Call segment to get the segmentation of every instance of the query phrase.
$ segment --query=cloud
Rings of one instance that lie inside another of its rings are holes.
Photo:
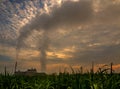
[[[11,61],[12,60],[11,57],[3,55],[0,55],[0,61]]]
[[[91,19],[92,14],[93,10],[92,12],[92,7],[91,2],[87,1],[71,2],[73,1],[67,1],[65,2],[60,6],[62,7],[54,7],[50,14],[46,14],[46,13],[41,15],[37,15],[33,20],[21,29],[21,31],[19,39],[21,39],[27,37],[29,34],[30,36],[31,31],[36,30],[34,29],[39,30],[50,30],[54,29],[54,30],[58,28],[66,26],[65,27],[71,26],[70,27],[80,26],[79,25],[84,23],[88,21],[90,19]]]
[[[109,46],[103,46],[97,47],[93,49],[87,49],[86,51],[82,51],[78,49],[75,53],[72,53],[72,55],[73,57],[69,59],[69,62],[73,63],[73,60],[76,65],[76,63],[91,64],[89,63],[93,61],[97,64],[102,63],[106,64],[111,62],[115,63],[119,63],[119,61],[120,55],[119,57],[120,53],[120,50],[119,52],[120,46],[118,45],[113,45]]]
[[[94,61],[98,63],[101,63],[106,62],[104,63],[113,62],[120,62],[119,59],[119,53],[120,35],[119,27],[120,28],[118,25],[111,25],[111,26],[107,24],[99,24],[95,25],[95,24],[87,27],[83,27],[82,29],[75,30],[70,32],[66,34],[64,35],[66,36],[61,36],[57,38],[57,36],[59,36],[60,33],[57,33],[57,35],[53,40],[56,42],[53,42],[51,50],[54,51],[55,48],[55,52],[58,53],[62,50],[63,54],[67,55],[71,55],[73,57],[66,59],[68,60],[67,62],[71,64],[73,63],[77,64],[78,63],[82,63],[86,64],[87,62],[89,65],[89,62]],[[71,50],[73,47],[74,49],[74,51],[70,52],[71,51],[67,52],[63,49],[65,49],[68,48]],[[67,61],[65,60],[64,60],[65,63]]]
[[[49,13],[45,13],[41,15],[37,15],[33,20],[22,28],[21,31],[19,38],[18,37],[17,49],[21,49],[20,48],[23,43],[25,39],[26,38],[32,34],[33,30],[41,30],[45,32],[43,32],[43,36],[42,40],[39,41],[40,46],[39,47],[41,54],[40,58],[42,71],[44,71],[46,68],[46,56],[47,56],[46,52],[48,49],[49,42],[48,31],[53,31],[59,28],[60,27],[69,27],[67,26],[73,27],[80,26],[78,25],[82,24],[90,19],[92,12],[92,10],[91,3],[87,1],[71,2],[73,1],[69,1],[64,2],[61,6],[62,7],[54,7],[52,11],[48,14]]]
[[[120,13],[119,9],[120,7],[120,3],[118,2],[117,4],[113,4],[115,3],[109,0],[105,0],[107,1],[100,1],[100,5],[99,5],[101,9],[101,11],[96,14],[98,15],[96,15],[98,19],[98,21],[102,22],[103,23],[109,23],[107,24],[112,23],[118,23],[120,21],[119,17],[120,19]],[[117,0],[116,1],[117,3]]]
[[[14,43],[14,45],[12,46],[16,46],[15,45],[14,41],[15,42],[19,34],[19,29],[31,20],[37,13],[41,13],[43,12],[42,10],[44,6],[44,4],[43,6],[44,2],[40,0],[31,0],[33,1],[27,0],[29,1],[21,0],[23,1],[16,0],[12,1],[14,0],[9,1],[11,0],[2,0],[0,3],[0,7],[1,5],[0,9],[1,13],[0,11],[0,41],[4,41],[4,43],[2,42],[0,42],[1,43],[10,45]],[[9,41],[9,43],[6,42]]]
[[[2,21],[1,23],[0,21],[1,27],[0,33],[1,39],[0,43],[5,43],[7,47],[11,44],[14,48],[17,40],[11,41],[10,39],[14,38],[14,34],[17,32],[19,34],[17,47],[19,48],[23,47],[20,52],[19,57],[22,62],[29,61],[29,62],[34,61],[38,61],[41,54],[39,53],[42,47],[45,52],[53,53],[55,53],[50,55],[48,54],[44,55],[47,56],[47,61],[48,65],[51,65],[55,63],[64,63],[72,65],[73,64],[79,64],[83,63],[86,64],[90,64],[91,61],[94,61],[98,63],[119,62],[119,55],[120,46],[119,48],[120,40],[120,23],[119,25],[120,19],[119,20],[120,14],[119,10],[120,6],[120,3],[113,3],[112,1],[108,0],[101,1],[99,0],[98,7],[97,5],[98,12],[94,12],[94,9],[92,0],[80,0],[76,2],[72,2],[75,0],[63,0],[59,6],[57,3],[57,1],[53,0],[45,0],[43,4],[46,4],[46,7],[43,7],[42,10],[38,7],[36,6],[39,4],[36,4],[37,0],[32,2],[27,3],[27,0],[26,3],[26,10],[21,10],[20,8],[23,4],[21,3],[19,8],[19,4],[15,5],[15,6],[18,10],[19,14],[16,15],[16,13],[10,3],[11,11],[14,13],[10,13],[14,16],[14,18],[10,20],[12,21],[15,32],[7,29],[10,27],[11,29],[11,23],[3,25]],[[45,8],[49,9],[49,13],[41,13],[36,16],[36,12],[39,12],[39,10],[42,12],[46,12]],[[9,13],[6,14],[2,12],[4,14],[5,21],[9,19]],[[6,40],[2,39],[4,34],[7,39]],[[1,12],[3,8],[0,7]],[[24,27],[21,28],[20,24]],[[6,9],[5,12],[9,12]],[[1,17],[0,20],[4,20]],[[18,28],[20,28],[20,33],[18,29]],[[35,6],[32,4],[35,3]],[[25,26],[22,25],[24,24]],[[7,30],[2,30],[5,29]],[[30,46],[30,51],[29,49]]]
[[[119,69],[120,68],[120,64],[115,64],[117,65],[113,65],[113,69]]]

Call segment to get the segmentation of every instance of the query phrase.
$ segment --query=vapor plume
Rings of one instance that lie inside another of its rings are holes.
[[[41,70],[43,72],[47,71],[46,70],[46,58],[47,60],[46,55],[47,57],[46,52],[48,49],[49,39],[47,35],[47,34],[46,30],[44,33],[43,31],[42,41],[38,42],[40,43],[39,47],[41,56],[40,54],[40,56]]]
[[[41,15],[37,15],[35,18],[22,28],[21,29],[20,35],[18,39],[18,43],[17,45],[18,49],[20,48],[26,38],[31,35],[33,30],[37,30],[39,31],[43,30],[44,32],[43,31],[43,36],[42,43],[40,40],[39,44],[42,46],[40,46],[41,60],[40,58],[41,62],[41,68],[42,66],[41,70],[44,71],[46,70],[46,52],[48,48],[49,43],[48,41],[49,39],[48,34],[45,33],[51,32],[58,29],[59,28],[64,27],[68,28],[67,30],[71,28],[73,28],[79,26],[84,23],[85,23],[89,20],[91,19],[92,13],[93,12],[92,9],[92,5],[90,0],[88,1],[84,0],[83,2],[83,0],[79,0],[78,2],[69,1],[65,1],[60,7],[55,6],[54,8],[53,6],[53,9],[49,14],[45,13]]]

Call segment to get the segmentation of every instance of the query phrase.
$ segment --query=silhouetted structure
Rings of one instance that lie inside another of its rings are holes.
[[[16,60],[15,67],[14,74],[17,70],[17,62]]]
[[[7,73],[6,69],[6,66],[5,65],[5,69],[4,73],[5,71],[5,77]]]
[[[47,74],[45,73],[40,72],[42,73],[38,73],[36,69],[34,68],[30,68],[32,69],[28,69],[27,71],[21,71],[19,70],[15,72],[15,75],[20,75],[27,76],[31,76],[42,75],[43,76]]]
[[[91,73],[94,74],[94,62],[92,62],[92,64]]]
[[[80,73],[83,74],[83,67],[81,65],[80,69]]]
[[[113,63],[111,63],[110,73],[112,76],[113,72]]]

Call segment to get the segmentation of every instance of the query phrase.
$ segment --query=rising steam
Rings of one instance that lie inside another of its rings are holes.
[[[77,2],[68,1],[64,2],[60,7],[57,7],[57,6],[53,8],[53,9],[49,14],[45,13],[41,15],[37,15],[34,19],[22,28],[21,29],[20,35],[18,39],[17,49],[21,49],[20,48],[26,38],[31,35],[33,30],[35,30],[39,31],[44,30],[43,34],[43,38],[42,41],[39,42],[40,46],[39,48],[40,50],[41,58],[40,56],[41,64],[41,71],[45,71],[46,69],[46,52],[48,48],[49,44],[48,39],[49,41],[48,32],[52,32],[52,31],[56,30],[61,27],[65,27],[69,28],[67,30],[71,28],[72,27],[76,27],[83,23],[87,22],[91,18],[92,14],[92,6],[90,1],[82,0],[81,0]]]
[[[42,37],[42,41],[39,41],[39,45],[40,43],[39,48],[41,56],[40,54],[40,56],[41,70],[43,72],[47,71],[46,70],[46,58],[47,60],[46,56],[47,58],[46,52],[48,49],[49,44],[48,46],[49,42],[49,39],[47,35],[48,35],[46,31],[44,31]]]

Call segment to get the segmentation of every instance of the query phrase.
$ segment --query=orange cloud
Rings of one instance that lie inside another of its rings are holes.
[[[19,59],[31,59],[33,57],[39,57],[40,54],[39,51],[35,50],[29,50],[31,49],[24,50],[22,49],[19,54]]]
[[[63,52],[75,52],[75,48],[65,48],[64,47]]]
[[[67,59],[72,57],[72,55],[68,55],[64,53],[60,52],[55,52],[57,53],[53,52],[47,52],[48,57],[52,57],[50,56],[58,58]]]
[[[120,64],[116,64],[118,65],[113,65],[113,69],[116,70],[114,69],[119,69],[120,68]]]
[[[61,58],[65,59],[73,57],[70,55],[66,55],[61,53],[57,53],[59,54],[56,54],[57,58]]]

